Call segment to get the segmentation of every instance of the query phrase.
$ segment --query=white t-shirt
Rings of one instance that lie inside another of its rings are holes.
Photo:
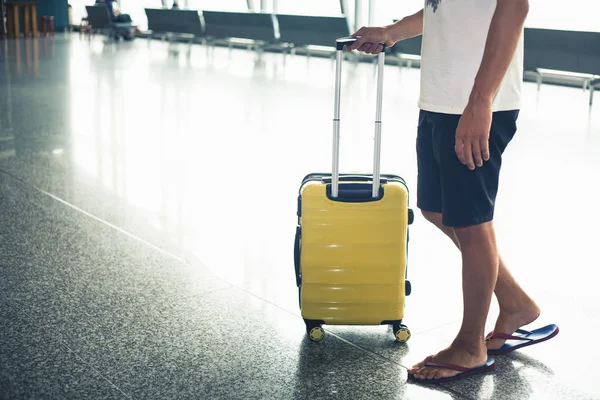
[[[482,60],[488,33],[497,2],[496,0],[425,0],[421,58],[421,90],[418,108],[429,111],[451,114],[462,114],[467,103]],[[511,63],[493,102],[493,111],[520,109],[520,99],[523,76],[523,33]]]

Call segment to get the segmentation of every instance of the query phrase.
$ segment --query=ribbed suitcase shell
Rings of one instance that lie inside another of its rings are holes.
[[[408,206],[409,194],[406,184],[400,177],[387,175],[387,182],[382,183],[384,194],[380,200],[361,202],[346,202],[329,199],[326,190],[327,185],[317,176],[305,178],[300,190],[299,205],[299,218],[301,231],[300,264],[301,285],[300,290],[301,314],[304,319],[319,320],[331,325],[378,325],[386,321],[398,321],[404,318],[405,288],[409,215]],[[371,184],[356,182],[356,185],[366,185],[370,188]]]

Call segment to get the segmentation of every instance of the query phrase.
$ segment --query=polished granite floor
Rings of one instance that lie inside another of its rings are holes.
[[[462,316],[459,254],[448,241],[418,215],[411,231],[409,275],[414,291],[408,299],[405,320],[413,335],[406,345],[396,344],[386,327],[327,327],[326,340],[317,344],[307,341],[298,309],[292,255],[297,189],[305,173],[329,170],[333,89],[332,60],[267,54],[260,58],[248,51],[194,46],[188,59],[185,46],[142,40],[118,45],[61,34],[53,38],[0,42],[0,225],[0,319],[0,398],[19,399],[65,398],[326,399],[600,399],[597,383],[599,349],[590,338],[600,326],[600,299],[597,295],[598,185],[600,170],[600,103],[590,108],[582,89],[525,84],[519,132],[506,153],[496,220],[499,248],[516,276],[542,306],[542,316],[534,325],[557,323],[562,332],[552,341],[498,358],[497,372],[433,388],[406,382],[406,367],[448,344],[457,330]],[[387,66],[385,75],[382,171],[402,175],[412,190],[411,205],[416,203],[415,137],[419,70]],[[371,172],[375,69],[370,64],[345,64],[342,110],[342,170]],[[494,302],[488,325],[491,329],[498,309]]]

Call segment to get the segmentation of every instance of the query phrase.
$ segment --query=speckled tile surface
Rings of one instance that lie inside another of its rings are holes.
[[[148,392],[159,398],[295,399],[358,398],[412,399],[429,398],[436,399],[463,398],[458,394],[440,388],[433,390],[406,384],[406,370],[397,364],[331,336],[316,345],[305,338],[303,322],[289,313],[239,290],[233,288],[185,299],[172,307],[172,317],[165,320],[157,334],[151,336],[133,332],[129,336],[101,348],[91,343],[78,350],[83,359],[90,360],[117,385],[135,398],[144,397]]]
[[[4,227],[1,265],[4,279],[0,282],[1,296],[18,304],[43,324],[55,327],[73,337],[95,340],[111,340],[125,327],[132,329],[151,329],[151,321],[160,317],[155,306],[170,299],[191,296],[231,286],[200,266],[187,265],[80,213],[1,174],[0,185],[4,212],[0,216],[0,221]]]
[[[217,278],[208,279],[200,285],[179,286],[177,295],[164,288],[182,281],[180,274],[191,274],[192,268],[139,243],[121,233],[5,176],[0,174],[1,201],[0,222],[6,228],[1,246],[3,279],[0,299],[13,312],[4,318],[12,327],[2,343],[3,352],[14,349],[5,359],[18,361],[7,365],[3,377],[7,393],[17,396],[42,390],[46,378],[53,380],[57,393],[94,393],[105,389],[111,395],[134,398],[222,398],[232,399],[361,398],[418,399],[461,399],[460,393],[438,388],[434,390],[406,384],[406,370],[400,365],[332,336],[317,345],[306,339],[303,321],[297,316],[237,288],[220,284]],[[91,377],[74,386],[68,378],[74,375]],[[28,318],[32,326],[22,326],[18,314]],[[32,362],[37,368],[25,374],[27,382],[22,381],[22,369],[29,371]],[[65,365],[60,369],[47,372],[45,365]],[[164,268],[172,273],[160,272]]]
[[[95,369],[85,362],[73,352],[52,332],[39,325],[37,320],[33,318],[16,304],[0,297],[0,320],[2,324],[0,331],[0,399],[76,399],[84,398],[125,399],[130,398]]]
[[[567,399],[580,400],[589,400],[598,398],[592,391],[587,392],[568,384],[549,367],[543,363],[523,353],[516,354],[497,358],[497,371],[490,375],[478,380],[470,379],[447,384],[446,386],[467,395],[471,398],[479,400],[521,399],[526,400],[540,399],[557,400]]]

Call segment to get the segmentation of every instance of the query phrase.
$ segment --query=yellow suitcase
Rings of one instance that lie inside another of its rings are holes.
[[[411,290],[410,282],[406,280],[408,241],[408,228],[414,217],[409,205],[409,192],[406,182],[397,175],[380,175],[381,113],[384,52],[379,54],[374,163],[374,174],[340,174],[338,169],[339,161],[339,117],[341,66],[344,47],[354,38],[342,38],[337,40],[333,159],[332,173],[316,173],[307,175],[302,181],[298,198],[298,221],[295,240],[295,259],[296,281],[299,291],[299,304],[309,338],[314,341],[320,341],[324,336],[322,325],[392,325],[395,338],[400,342],[406,342],[410,336],[410,330],[403,324],[405,299]]]

